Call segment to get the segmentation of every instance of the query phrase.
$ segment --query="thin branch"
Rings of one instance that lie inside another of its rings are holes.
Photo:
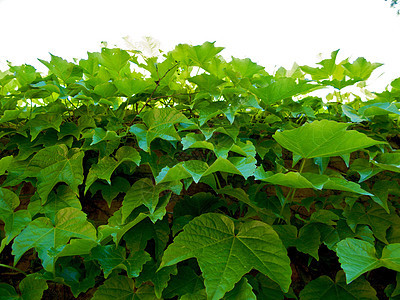
[[[155,92],[159,86],[161,81],[165,78],[167,74],[177,66],[178,66],[179,63],[177,63],[174,65],[166,71],[164,75],[157,81],[156,82],[156,86],[152,92],[150,96],[146,101],[142,108],[139,111],[135,117],[133,118],[132,123],[134,122],[137,117],[143,110],[153,98],[153,96]]]
[[[23,274],[23,275],[27,276],[29,275],[25,272],[15,267],[3,264],[0,264],[0,267],[2,267],[10,269],[18,272]]]

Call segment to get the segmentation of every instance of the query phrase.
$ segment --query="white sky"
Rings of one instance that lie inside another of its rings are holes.
[[[41,69],[41,64],[35,58],[49,59],[48,52],[68,59],[85,57],[87,51],[99,51],[101,41],[107,41],[110,46],[117,45],[121,47],[125,45],[122,37],[129,36],[130,40],[138,42],[145,36],[150,36],[159,41],[163,50],[169,51],[178,43],[200,44],[206,41],[216,41],[216,45],[227,48],[221,53],[228,59],[231,55],[241,58],[247,57],[264,66],[270,72],[277,66],[291,67],[292,63],[311,64],[318,62],[320,52],[324,57],[329,57],[331,51],[341,48],[339,58],[364,56],[368,61],[385,63],[376,73],[375,78],[383,72],[385,73],[378,79],[374,79],[375,91],[380,90],[393,79],[400,76],[400,18],[385,0],[270,0],[259,1],[251,0],[242,1],[208,0],[197,1],[183,0],[144,0],[138,1],[112,0],[0,0],[0,70],[6,69],[6,59],[15,64],[29,63]]]

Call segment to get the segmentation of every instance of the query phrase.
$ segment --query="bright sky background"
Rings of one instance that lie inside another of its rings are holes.
[[[339,58],[364,56],[369,61],[386,64],[375,72],[374,80],[374,91],[380,90],[394,78],[400,77],[400,18],[385,0],[263,0],[258,1],[214,0],[191,1],[187,0],[139,0],[106,0],[0,0],[0,71],[6,68],[5,60],[10,60],[14,65],[29,63],[42,70],[41,64],[36,58],[49,59],[48,52],[67,59],[84,58],[87,51],[100,51],[101,41],[107,41],[109,46],[117,45],[122,48],[127,46],[122,37],[128,36],[133,43],[140,42],[144,36],[150,36],[159,41],[162,49],[168,51],[179,43],[201,44],[206,41],[216,41],[216,45],[226,47],[222,54],[229,60],[231,55],[240,58],[248,57],[265,67],[269,73],[281,65],[289,69],[294,61],[300,64],[312,64],[319,61],[321,52],[323,58],[329,57],[330,52],[340,48]],[[385,74],[376,79],[381,73]]]

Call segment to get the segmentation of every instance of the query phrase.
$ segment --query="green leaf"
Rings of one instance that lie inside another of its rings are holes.
[[[5,283],[0,283],[0,299],[3,300],[11,300],[18,299],[19,297],[19,296],[13,287],[13,286],[10,285]]]
[[[67,244],[70,238],[79,238],[96,240],[96,230],[93,225],[86,220],[86,215],[81,211],[75,208],[63,208],[56,214],[54,224],[47,217],[41,217],[34,220],[16,237],[12,246],[12,254],[15,255],[14,264],[16,264],[24,253],[31,248],[35,248],[43,262],[43,266],[47,271],[52,272],[54,271],[54,266],[55,258],[49,249],[52,249],[56,251]]]
[[[174,109],[170,108],[157,108],[150,110],[143,113],[142,118],[146,126],[142,124],[136,124],[131,126],[129,131],[136,135],[140,148],[147,152],[149,152],[150,143],[156,138],[160,138],[169,141],[177,141],[181,139],[173,125],[178,123],[193,124],[193,122],[189,120],[180,112]]]
[[[90,169],[86,180],[85,189],[85,193],[96,180],[99,179],[106,180],[111,186],[111,176],[116,169],[124,162],[132,162],[139,166],[141,158],[138,152],[133,147],[127,146],[123,146],[118,149],[115,155],[116,159],[107,156],[101,159],[98,163],[93,165]]]
[[[285,174],[281,173],[274,174],[270,171],[266,172],[264,171],[262,166],[256,169],[255,176],[255,180],[261,180],[272,184],[286,186],[294,188],[314,188],[315,186],[308,180],[299,173],[297,172],[289,172]]]
[[[125,241],[127,248],[132,252],[142,250],[146,248],[148,241],[152,239],[155,243],[155,257],[157,261],[162,258],[161,257],[169,240],[170,230],[169,224],[166,218],[162,220],[158,221],[155,223],[151,222],[148,218],[135,225],[134,230],[129,230],[123,237]]]
[[[241,175],[247,179],[249,176],[253,175],[255,168],[256,158],[248,156],[250,157],[231,157],[228,159],[219,156],[209,167],[205,162],[197,160],[191,160],[176,164],[173,168],[164,167],[156,178],[156,183],[161,183],[184,179],[192,177],[197,184],[201,178],[216,172],[224,172]]]
[[[371,162],[378,167],[382,169],[398,173],[400,173],[400,152],[393,152],[391,153],[383,153],[374,158]]]
[[[398,243],[386,245],[383,249],[381,258],[377,258],[374,245],[368,242],[351,238],[346,238],[337,244],[336,252],[339,258],[342,268],[346,274],[347,283],[351,282],[365,272],[381,267],[385,267],[400,272],[400,244]]]
[[[256,211],[260,213],[262,213],[263,210],[250,200],[248,195],[243,189],[239,188],[233,188],[230,186],[226,186],[223,188],[216,191],[220,194],[225,194],[234,197],[252,208]]]
[[[204,289],[203,279],[195,273],[193,269],[187,266],[178,267],[178,275],[172,276],[170,280],[168,285],[163,292],[164,298],[172,298],[175,296],[182,296],[187,294],[190,295],[200,290]]]
[[[350,238],[346,238],[337,244],[336,252],[339,258],[339,261],[346,275],[347,282],[348,284],[365,272],[375,269],[381,266],[381,264],[377,258],[375,249],[374,245],[368,242],[354,239]]]
[[[350,106],[344,104],[341,106],[343,114],[350,118],[350,121],[356,123],[360,123],[364,121],[367,121],[367,119],[360,116],[356,110]]]
[[[64,182],[70,186],[74,193],[78,194],[78,187],[83,181],[83,167],[82,167],[84,152],[80,151],[76,148],[68,150],[67,146],[63,144],[60,145],[50,146],[39,151],[28,164],[27,170],[25,175],[28,177],[37,177],[38,181],[37,186],[37,190],[44,204],[45,203],[49,194],[56,184],[60,182]]]
[[[128,52],[124,50],[122,50],[118,48],[110,49],[106,48],[102,48],[100,59],[100,63],[107,68],[114,71],[119,72],[128,62],[130,58],[130,56]]]
[[[252,286],[249,284],[247,279],[243,277],[235,286],[233,290],[229,291],[223,298],[225,300],[246,299],[251,300],[255,300],[257,299],[255,294],[254,294],[252,290]]]
[[[107,203],[109,208],[110,206],[111,208],[111,204],[114,199],[121,193],[125,193],[130,189],[130,185],[129,181],[122,177],[117,177],[111,179],[111,185],[98,182],[93,183],[90,188],[90,192],[91,192],[93,196],[97,191],[101,191],[101,193],[104,199]]]
[[[357,79],[360,80],[367,80],[375,69],[383,65],[384,64],[378,63],[374,63],[368,62],[365,58],[361,57],[359,57],[352,63],[347,63],[343,64],[343,68],[344,67],[346,71],[346,75],[347,75],[351,78]]]
[[[14,74],[16,78],[21,85],[22,86],[32,83],[36,79],[39,74],[40,77],[40,74],[36,72],[36,70],[33,66],[25,64],[24,65],[18,66],[14,66],[10,67],[10,71],[14,72]]]
[[[359,278],[351,283],[350,284],[346,284],[344,275],[343,271],[339,271],[336,275],[335,282],[331,280],[328,276],[321,276],[307,284],[305,288],[300,292],[300,300],[316,300],[320,299],[331,300],[360,300],[362,299],[367,300],[378,299],[376,296],[376,292],[371,286],[369,282],[363,278]]]
[[[158,265],[153,261],[152,261],[144,266],[143,271],[140,275],[136,280],[136,284],[141,284],[148,281],[152,282],[154,286],[154,290],[157,298],[161,298],[162,292],[167,286],[170,279],[171,275],[177,275],[177,269],[176,265],[167,267],[157,271]]]
[[[82,208],[81,204],[76,194],[72,191],[70,187],[65,185],[61,185],[57,188],[57,192],[53,191],[49,194],[47,202],[42,206],[40,199],[35,200],[35,201],[31,198],[28,208],[32,215],[33,216],[39,213],[43,213],[47,217],[54,222],[55,216],[59,210],[64,208],[71,207],[81,210]]]
[[[246,77],[250,78],[254,75],[265,69],[261,66],[253,62],[248,58],[243,59],[239,59],[234,57],[232,57],[232,59],[230,63],[229,63],[233,68],[235,71],[240,73],[242,77]]]
[[[273,228],[278,234],[286,248],[292,247],[296,247],[298,251],[309,254],[317,260],[319,260],[318,251],[321,244],[321,235],[318,229],[322,225],[317,223],[309,223],[300,228],[298,233],[296,227],[292,225],[274,225]]]
[[[191,294],[186,294],[181,297],[180,300],[205,300],[210,299],[207,297],[206,290],[204,289],[200,290],[199,290]]]
[[[78,66],[72,63],[70,63],[60,57],[50,54],[51,56],[51,61],[49,62],[39,59],[39,61],[45,65],[50,71],[67,84],[69,84],[81,79],[83,74],[82,69]]]
[[[38,300],[42,299],[43,292],[48,289],[48,286],[45,279],[42,278],[36,274],[30,274],[21,281],[19,285],[19,289],[21,293],[21,299],[26,300]]]
[[[188,46],[187,44],[188,47],[184,49],[179,49],[178,47],[182,45],[178,45],[176,50],[174,51],[180,50],[185,52],[182,53],[178,53],[190,59],[191,59],[194,64],[199,66],[204,67],[220,52],[225,48],[221,47],[216,47],[214,46],[215,42],[206,42],[201,45],[193,46]],[[180,61],[179,56],[175,58]]]
[[[327,157],[336,156],[349,153],[378,144],[386,144],[383,142],[374,140],[359,132],[352,130],[346,130],[349,124],[334,122],[336,121],[324,120],[307,123],[306,124],[298,128],[291,130],[287,130],[283,132],[277,132],[272,136],[281,146],[299,155],[304,158]]]
[[[382,171],[383,170],[377,167],[374,168],[367,159],[359,158],[353,161],[350,167],[349,171],[354,171],[358,173],[360,177],[359,183],[360,181],[360,183],[372,177],[378,173]]]
[[[108,245],[106,246],[98,246],[92,249],[90,259],[94,259],[98,261],[101,267],[104,272],[104,277],[107,278],[111,273],[115,269],[123,269],[126,271],[129,278],[134,277],[138,277],[142,269],[144,264],[151,259],[150,255],[146,252],[142,250],[130,253],[129,257],[126,257],[126,250],[124,247],[113,245]]]
[[[146,178],[142,178],[134,183],[130,189],[126,194],[123,201],[122,206],[122,221],[126,220],[133,210],[141,205],[145,205],[149,210],[150,214],[155,213],[156,208],[159,202],[159,195],[162,191],[169,190],[175,190],[176,186],[181,189],[182,185],[176,182],[172,182],[165,184],[161,184],[153,185],[153,183],[150,179]]]
[[[377,204],[378,204],[384,208],[386,212],[390,214],[390,211],[388,205],[388,195],[394,187],[397,191],[399,187],[398,184],[394,183],[391,181],[386,181],[380,180],[382,181],[376,181],[374,184],[372,192],[375,194],[371,197]]]
[[[5,238],[1,241],[0,250],[0,254],[5,246],[9,244],[29,223],[31,221],[31,217],[30,213],[26,210],[21,210],[14,212],[20,203],[18,196],[11,191],[4,188],[0,188],[0,218],[5,224],[4,228],[5,232]]]
[[[78,298],[79,294],[87,292],[89,289],[94,287],[96,283],[95,278],[100,275],[101,271],[98,265],[91,261],[84,261],[83,267],[80,261],[76,262],[76,260],[72,257],[63,260],[59,260],[56,269],[56,278],[61,277],[63,283],[70,287],[73,294],[75,298]],[[51,278],[55,278],[53,274],[50,274]]]
[[[288,293],[283,293],[281,289],[278,284],[270,279],[266,276],[260,273],[255,277],[258,282],[259,286],[258,293],[258,298],[260,299],[277,300],[281,300],[285,298],[286,295],[286,298],[293,299],[291,298],[297,299],[297,298],[294,294],[294,293],[291,287]]]
[[[382,207],[374,203],[370,207],[366,208],[360,203],[355,203],[352,207],[346,206],[343,214],[346,218],[347,223],[354,233],[357,224],[364,224],[370,226],[375,236],[381,241],[387,244],[386,236],[386,232],[389,227],[393,225],[400,225],[400,219],[398,215],[394,212],[393,208],[390,208],[390,214],[385,211]]]
[[[114,84],[123,95],[127,97],[131,97],[136,94],[139,94],[146,91],[147,90],[156,88],[155,87],[155,85],[153,81],[147,81],[139,79],[131,79],[125,78],[123,79],[114,81]]]
[[[299,231],[299,235],[296,241],[296,248],[300,251],[304,253],[309,254],[317,260],[319,260],[319,258],[318,251],[321,244],[320,233],[318,229],[316,224],[310,224],[303,226]]]
[[[344,178],[330,177],[325,175],[310,173],[299,173],[297,172],[279,173],[274,174],[272,171],[265,172],[262,166],[257,168],[254,174],[256,179],[276,185],[280,185],[289,187],[294,188],[312,188],[317,190],[326,189],[330,189],[346,191],[364,195],[368,195],[372,196],[372,194],[364,190],[356,183],[342,179]]]
[[[336,62],[337,55],[339,51],[339,49],[334,51],[331,54],[331,58],[329,59],[325,59],[318,63],[318,64],[322,66],[322,68],[314,68],[307,66],[301,66],[300,68],[305,72],[311,75],[314,80],[326,79],[330,77],[330,76],[334,74],[337,67]]]
[[[395,104],[396,103],[389,103],[385,102],[387,103],[375,103],[361,107],[358,111],[359,114],[367,117],[380,115],[395,114],[400,115],[400,111]]]
[[[0,123],[8,122],[13,120],[17,119],[22,112],[21,110],[5,110],[3,113],[3,114],[0,119]]]
[[[167,182],[184,179],[192,177],[195,182],[198,183],[205,172],[209,167],[205,162],[197,160],[190,160],[180,163],[176,164],[175,166],[171,168],[167,167],[163,168],[155,179],[157,183]]]
[[[242,276],[254,268],[265,274],[280,284],[281,288],[285,291],[289,290],[291,271],[285,248],[272,227],[259,221],[249,221],[242,224],[235,233],[235,224],[231,219],[223,215],[208,213],[193,219],[175,239],[165,252],[162,263],[160,268],[172,265],[192,257],[196,257],[203,273],[207,294],[210,299],[220,299],[225,293],[233,288],[235,283],[239,281]]]
[[[209,92],[212,95],[216,95],[220,94],[220,90],[217,87],[224,83],[224,81],[213,75],[206,74],[202,74],[189,78],[188,81],[193,83],[197,85],[198,86],[200,90]]]
[[[125,276],[118,275],[108,278],[96,291],[92,299],[95,300],[153,300],[158,300],[154,293],[154,289],[148,285],[143,285],[137,288],[136,288],[133,280]]]
[[[31,139],[32,142],[39,134],[39,133],[46,129],[52,128],[56,130],[56,131],[60,131],[60,126],[62,122],[62,118],[60,114],[52,114],[48,113],[46,114],[40,114],[36,115],[33,119],[28,122],[27,125],[30,129]]]
[[[96,128],[92,130],[85,133],[83,137],[87,137],[91,136],[92,138],[92,143],[89,145],[94,145],[103,141],[110,141],[119,140],[122,136],[123,138],[124,134],[120,135],[119,135],[114,131],[105,131],[104,129],[100,128]]]
[[[104,82],[106,83],[103,83],[96,85],[93,91],[96,94],[104,98],[108,98],[113,96],[117,90],[117,89],[113,84],[109,82]]]
[[[21,299],[22,300],[41,300],[44,291],[48,289],[48,286],[45,279],[41,278],[38,274],[30,274],[22,280],[19,284],[19,290],[21,294],[19,296],[13,287],[9,285],[4,283],[0,283],[0,299],[3,300]]]
[[[300,81],[298,84],[294,78],[282,78],[276,80],[266,87],[260,88],[254,90],[255,94],[261,99],[261,101],[268,105],[274,104],[275,103],[286,98],[306,93],[317,89],[321,87],[317,85],[310,84],[306,81]]]

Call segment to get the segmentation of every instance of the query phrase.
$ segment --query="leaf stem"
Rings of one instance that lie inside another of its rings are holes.
[[[0,264],[0,267],[8,268],[23,274],[23,275],[28,276],[28,274],[27,273],[23,271],[18,268],[11,266],[3,264]]]
[[[295,188],[291,188],[288,193],[286,197],[285,198],[284,202],[282,205],[280,212],[280,216],[282,216],[286,203],[291,203],[293,200],[295,193],[297,189]],[[300,165],[299,172],[300,173],[302,173],[303,170],[305,165],[306,159],[307,158],[303,158]]]

